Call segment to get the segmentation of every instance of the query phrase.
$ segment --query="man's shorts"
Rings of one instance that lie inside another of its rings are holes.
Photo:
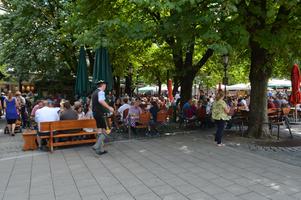
[[[41,132],[37,131],[37,135],[40,136],[50,136],[50,132]]]
[[[37,131],[37,135],[40,136],[50,136],[50,132],[41,132]],[[53,131],[53,135],[62,134],[61,132],[57,131]],[[78,132],[78,131],[77,130],[77,132]]]
[[[96,120],[97,128],[100,128],[104,129],[108,126],[106,126],[106,122],[104,116],[101,114],[94,114],[94,119]]]

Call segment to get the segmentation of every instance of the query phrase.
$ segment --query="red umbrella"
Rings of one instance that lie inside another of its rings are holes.
[[[297,104],[301,103],[301,97],[300,88],[301,76],[299,68],[297,64],[294,64],[293,68],[292,69],[291,77],[292,91],[290,98],[290,103],[295,106]]]
[[[170,101],[173,101],[172,88],[172,81],[170,78],[168,81],[168,97]]]

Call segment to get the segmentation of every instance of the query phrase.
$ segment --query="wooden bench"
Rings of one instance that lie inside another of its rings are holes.
[[[40,122],[40,132],[49,132],[50,134],[46,136],[42,136],[39,138],[48,140],[48,146],[53,153],[53,148],[55,147],[73,145],[79,144],[96,143],[96,136],[97,132],[93,129],[96,129],[96,121],[93,119],[88,119],[86,120],[68,120],[49,122]],[[31,147],[33,135],[36,137],[36,132],[24,132],[23,135],[24,141],[23,150],[27,150],[32,149]],[[78,139],[79,140],[65,141],[60,141],[59,138],[65,138],[76,137],[79,136],[85,136]],[[60,133],[60,131],[66,131],[69,130],[79,130],[71,133]],[[85,128],[90,128],[94,130],[92,132],[88,132],[81,130]]]

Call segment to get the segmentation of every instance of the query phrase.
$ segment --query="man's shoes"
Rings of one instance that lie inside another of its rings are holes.
[[[98,151],[97,153],[96,151],[96,154],[101,155],[108,153],[107,151],[103,151],[103,152]]]

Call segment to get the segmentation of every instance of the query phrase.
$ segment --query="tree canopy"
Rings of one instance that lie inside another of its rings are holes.
[[[301,23],[300,18],[301,4],[300,0],[280,1],[266,0],[176,0],[129,0],[65,0],[55,1],[43,0],[31,1],[12,0],[3,2],[8,13],[0,17],[1,50],[0,55],[0,64],[9,68],[14,68],[19,79],[23,80],[31,73],[36,73],[49,80],[57,78],[57,72],[63,70],[75,74],[79,46],[85,45],[92,64],[94,50],[102,46],[109,48],[114,77],[126,77],[130,75],[129,66],[134,66],[134,78],[142,79],[146,82],[160,84],[165,82],[168,77],[172,78],[175,88],[181,86],[182,102],[191,97],[191,89],[194,80],[202,82],[208,86],[213,86],[222,80],[223,70],[221,55],[228,54],[230,59],[228,71],[229,83],[246,82],[250,81],[252,86],[251,97],[251,118],[254,123],[266,120],[266,88],[268,79],[272,77],[288,77],[292,64],[300,60]],[[262,132],[261,128],[253,124],[254,130],[249,132]]]

